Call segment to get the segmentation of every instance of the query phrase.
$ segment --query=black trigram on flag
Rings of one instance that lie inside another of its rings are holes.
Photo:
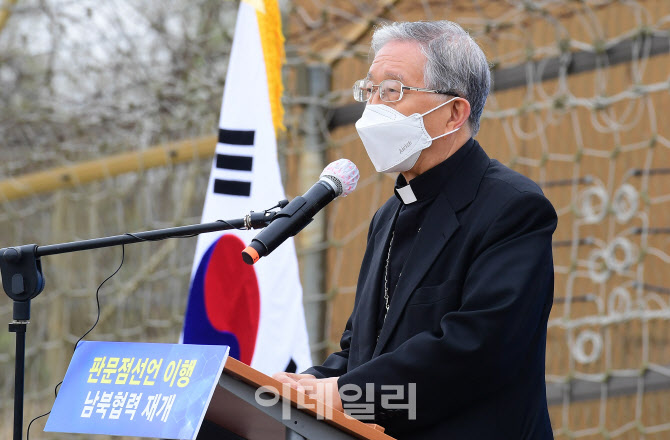
[[[251,192],[251,181],[215,179],[213,191],[217,194],[249,197]],[[216,159],[216,168],[230,170],[251,172],[253,167],[253,156],[217,154]],[[254,143],[255,132],[247,130],[235,130],[219,129],[218,139],[218,143],[239,146],[246,146],[253,147]]]

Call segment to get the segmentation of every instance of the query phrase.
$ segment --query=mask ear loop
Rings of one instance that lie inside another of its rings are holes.
[[[459,97],[456,96],[432,109],[420,115],[423,117],[428,114],[436,110],[453,101]]]
[[[455,99],[460,98],[456,96],[432,109],[428,111],[421,115],[423,117],[428,114],[455,100]],[[461,128],[459,125],[459,127],[455,129],[438,136],[434,138],[431,138],[431,141],[438,139],[453,133],[459,130]]]
[[[455,129],[438,136],[434,138],[431,138],[431,141],[438,139],[453,133],[459,130],[462,127],[459,127]]]

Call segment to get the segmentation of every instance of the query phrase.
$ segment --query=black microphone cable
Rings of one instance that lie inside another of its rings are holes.
[[[73,354],[77,350],[78,345],[97,325],[99,321],[101,312],[100,301],[99,294],[100,296],[100,291],[104,284],[117,274],[123,266],[125,258],[125,245],[122,243],[122,256],[121,261],[117,269],[109,276],[105,280],[101,282],[96,291],[95,300],[96,298],[97,313],[95,321],[89,330],[84,333],[77,341],[74,345]],[[50,411],[32,419],[28,424],[26,436],[26,440],[29,440],[30,429],[32,424],[37,420],[50,414]],[[55,398],[57,397],[59,386],[63,383],[62,379],[54,388]]]

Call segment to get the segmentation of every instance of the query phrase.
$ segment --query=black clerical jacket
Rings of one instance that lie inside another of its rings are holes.
[[[321,378],[337,376],[345,406],[355,415],[366,412],[365,405],[373,405],[375,422],[385,426],[387,434],[402,439],[553,439],[548,413],[545,390],[545,354],[547,322],[553,299],[553,268],[551,239],[557,223],[555,210],[536,184],[488,157],[475,140],[461,155],[456,171],[444,177],[440,192],[428,208],[391,300],[389,311],[379,336],[376,327],[378,313],[383,304],[383,279],[388,243],[395,214],[401,201],[393,195],[375,214],[371,223],[359,277],[354,307],[341,339],[341,351],[331,354],[323,364],[305,371]],[[399,399],[398,385],[404,386],[404,399]],[[414,384],[414,397],[408,384]],[[357,387],[363,392],[351,391]]]

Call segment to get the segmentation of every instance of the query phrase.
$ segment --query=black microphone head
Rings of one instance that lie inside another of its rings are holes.
[[[358,169],[354,163],[347,159],[340,159],[329,164],[322,172],[320,176],[320,180],[326,182],[331,186],[338,196],[346,197],[349,194],[355,189],[360,176]]]

